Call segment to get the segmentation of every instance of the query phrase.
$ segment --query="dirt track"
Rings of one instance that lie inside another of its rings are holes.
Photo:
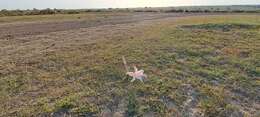
[[[195,15],[203,15],[201,14],[193,14],[173,13],[132,13],[134,14],[129,14],[122,16],[116,16],[100,19],[88,21],[87,20],[83,20],[63,21],[41,22],[22,23],[12,24],[0,25],[0,39],[11,39],[15,37],[21,37],[31,35],[35,35],[52,32],[63,31],[82,28],[94,27],[104,25],[112,25],[129,23],[142,22],[140,21],[150,20],[161,19],[171,17],[179,17]]]

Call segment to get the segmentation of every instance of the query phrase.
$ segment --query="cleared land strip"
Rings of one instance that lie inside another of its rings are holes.
[[[31,35],[35,35],[47,33],[52,32],[63,31],[75,29],[93,27],[111,24],[113,25],[120,24],[131,23],[143,21],[147,20],[151,20],[167,18],[172,17],[180,17],[198,15],[213,15],[211,14],[195,13],[191,14],[177,13],[129,13],[129,14],[121,16],[116,16],[104,18],[98,18],[94,20],[83,19],[83,20],[63,21],[59,21],[41,22],[21,23],[14,24],[0,25],[0,39],[12,39],[16,37],[21,37]]]

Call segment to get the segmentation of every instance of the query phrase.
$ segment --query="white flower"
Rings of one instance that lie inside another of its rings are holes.
[[[142,82],[143,82],[143,78],[146,78],[147,76],[148,75],[144,74],[144,70],[138,70],[136,66],[134,66],[134,72],[127,72],[126,74],[134,78],[130,81],[133,82],[137,79],[141,81]]]

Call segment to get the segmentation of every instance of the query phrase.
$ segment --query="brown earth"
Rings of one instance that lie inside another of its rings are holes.
[[[94,20],[81,20],[61,21],[57,21],[39,22],[19,23],[14,23],[4,24],[0,25],[0,39],[11,39],[15,37],[21,37],[31,35],[35,35],[47,33],[52,32],[62,31],[75,29],[93,27],[105,25],[112,25],[130,23],[135,23],[150,20],[160,19],[172,17],[182,17],[186,16],[203,15],[212,15],[214,14],[192,13],[187,14],[183,13],[129,13],[125,15],[112,16],[114,17],[101,18]]]

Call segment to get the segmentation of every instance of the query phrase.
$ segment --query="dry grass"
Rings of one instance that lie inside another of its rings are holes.
[[[22,37],[11,40],[0,40],[1,51],[0,52],[0,116],[29,116],[60,115],[66,114],[78,116],[80,115],[95,116],[122,115],[131,116],[135,115],[142,116],[175,116],[179,115],[186,116],[196,115],[205,116],[231,116],[244,115],[253,116],[259,109],[259,86],[260,88],[259,79],[259,57],[260,29],[242,29],[234,28],[227,32],[219,30],[196,29],[182,28],[183,25],[189,25],[234,23],[243,24],[260,25],[260,17],[251,15],[243,15],[239,16],[210,16],[206,17],[202,16],[180,18],[172,20],[172,18],[147,21],[131,24],[110,25],[74,30],[50,33],[41,35]],[[121,60],[122,54],[126,57],[128,62],[144,69],[148,77],[147,81],[143,84],[137,81],[133,83],[128,82],[132,79],[125,76],[123,64]]]
[[[130,14],[128,13],[119,13],[121,12],[114,13],[110,12],[104,13],[105,12],[101,12],[99,13],[91,13],[73,14],[63,14],[45,15],[41,15],[23,16],[14,16],[4,17],[0,17],[0,24],[6,24],[15,23],[20,24],[18,23],[33,22],[39,22],[58,21],[68,21],[83,20],[87,20],[85,21],[92,20],[103,20],[101,19],[117,16],[125,16]]]

